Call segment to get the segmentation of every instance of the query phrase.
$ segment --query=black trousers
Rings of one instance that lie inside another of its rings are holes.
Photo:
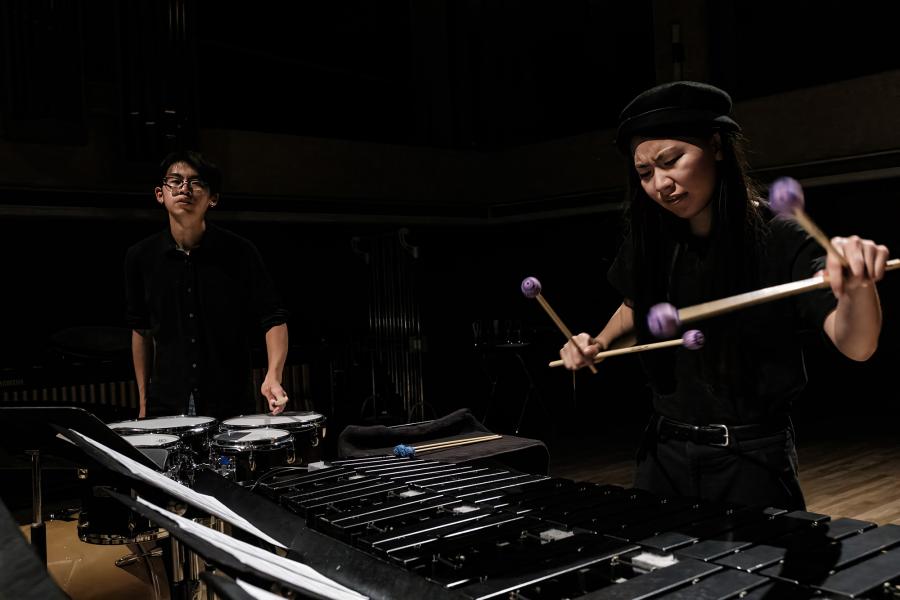
[[[732,438],[726,448],[659,436],[655,418],[648,427],[639,451],[634,487],[647,490],[660,495],[692,497],[718,502],[727,502],[740,505],[781,508],[788,510],[805,510],[805,503],[798,479],[798,463],[793,433],[790,428],[759,438],[741,440]]]

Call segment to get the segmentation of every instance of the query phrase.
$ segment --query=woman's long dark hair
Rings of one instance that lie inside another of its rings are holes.
[[[740,132],[720,131],[722,160],[717,162],[717,180],[712,200],[712,227],[709,242],[708,256],[713,260],[710,288],[704,291],[712,300],[759,287],[757,258],[764,247],[766,228],[758,185],[749,177],[742,139]],[[646,338],[646,313],[653,304],[669,301],[672,270],[678,246],[689,236],[689,222],[671,214],[646,195],[633,164],[628,164],[626,221],[633,245],[632,298],[638,334]],[[714,130],[689,132],[689,137],[707,140],[711,138]]]

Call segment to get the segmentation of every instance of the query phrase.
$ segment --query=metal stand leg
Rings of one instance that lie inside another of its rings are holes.
[[[537,400],[546,415],[546,410],[541,400],[539,391],[523,358],[520,353],[516,352],[515,356],[522,368],[528,383],[528,389],[526,390],[525,397],[518,420],[514,429],[514,433],[518,436],[530,400],[533,395],[537,396]]]
[[[157,545],[157,540],[152,541],[136,543],[126,545],[133,553],[116,560],[116,566],[133,575],[153,587],[153,600],[170,600],[171,592],[167,579],[166,570],[164,564],[164,550]]]
[[[186,576],[190,573],[190,563],[191,553],[179,542],[174,537],[170,535],[171,544],[172,596],[173,600],[192,600],[194,597],[194,586],[195,582]]]
[[[46,528],[42,518],[41,470],[40,455],[40,450],[27,450],[26,453],[31,456],[32,476],[32,521],[30,531],[31,544],[40,559],[45,567],[47,566],[47,547]]]

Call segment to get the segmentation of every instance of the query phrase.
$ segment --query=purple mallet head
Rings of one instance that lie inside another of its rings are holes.
[[[669,338],[675,335],[680,327],[680,321],[677,309],[672,305],[668,303],[660,303],[651,307],[648,313],[647,320],[649,330],[656,338]]]
[[[529,298],[535,298],[540,294],[542,289],[540,281],[534,277],[527,277],[522,282],[520,287],[523,294]]]
[[[802,210],[805,202],[803,190],[799,182],[793,178],[787,177],[783,177],[776,180],[771,184],[769,194],[769,201],[771,209],[777,214],[790,216],[798,210]]]
[[[704,345],[705,339],[704,334],[699,330],[693,329],[685,332],[682,337],[684,347],[690,350],[695,350],[700,349]]]

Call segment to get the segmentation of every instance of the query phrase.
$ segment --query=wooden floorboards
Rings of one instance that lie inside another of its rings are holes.
[[[824,423],[798,428],[798,449],[801,483],[807,503],[807,510],[828,515],[833,518],[844,517],[871,521],[881,525],[889,523],[900,524],[900,431],[867,431],[866,427],[852,426],[842,427],[840,423]],[[631,487],[632,482],[635,446],[639,432],[625,432],[612,436],[608,434],[596,436],[561,436],[548,444],[551,457],[551,475],[573,479]]]

